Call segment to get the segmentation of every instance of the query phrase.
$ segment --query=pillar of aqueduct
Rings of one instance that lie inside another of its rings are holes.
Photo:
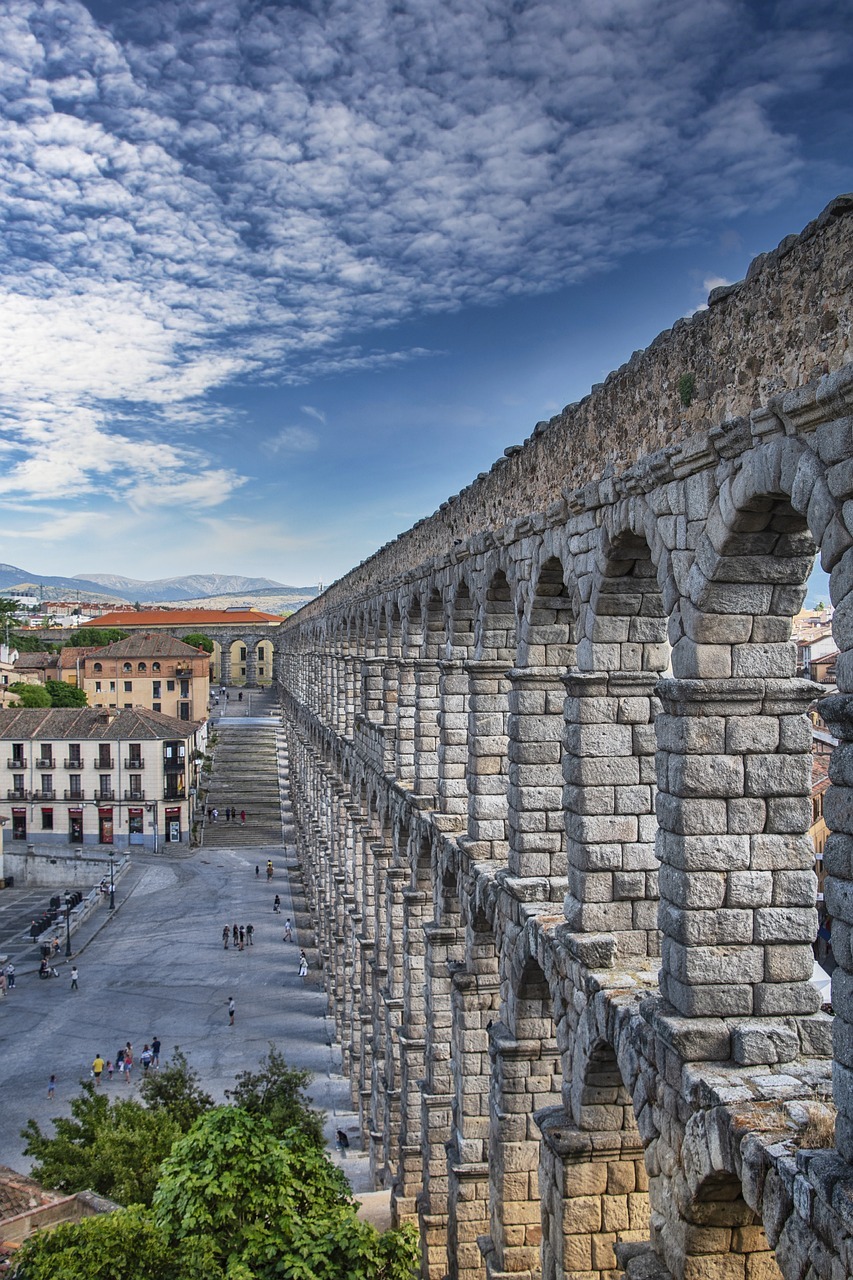
[[[397,1217],[420,1223],[424,1276],[469,1280],[643,1277],[682,1280],[842,1279],[853,1275],[853,722],[853,309],[853,197],[840,198],[804,231],[754,262],[744,283],[713,291],[708,310],[677,324],[453,498],[300,610],[281,630],[279,662],[302,871],[315,914],[328,994],[377,1184],[391,1187]],[[833,921],[835,1019],[821,1013],[811,979],[816,887],[809,837],[811,742],[805,711],[821,690],[796,677],[791,629],[816,552],[831,576],[840,693],[823,707],[837,737],[828,804],[827,900]],[[812,1135],[836,1101],[835,1149]]]

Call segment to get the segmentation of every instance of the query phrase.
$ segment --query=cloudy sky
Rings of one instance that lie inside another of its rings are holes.
[[[799,229],[837,193],[853,188],[853,10],[834,0],[350,0],[0,0],[0,252],[2,560],[42,573],[118,572],[141,578],[210,571],[261,574],[295,585],[329,581],[457,491],[503,451],[703,300],[716,283],[741,278],[751,257]]]

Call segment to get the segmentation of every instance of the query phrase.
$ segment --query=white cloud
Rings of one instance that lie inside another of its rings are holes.
[[[319,422],[324,425],[326,424],[326,415],[319,409],[313,406],[307,405],[300,406],[302,412],[308,416],[315,418]]]
[[[4,354],[2,400],[5,471],[0,490],[45,500],[110,484],[120,500],[156,506],[188,498],[202,508],[233,493],[244,479],[180,443],[181,434],[224,418],[207,400],[226,384],[255,377],[287,383],[392,365],[432,354],[419,348],[391,351],[357,345],[350,336],[425,313],[549,290],[601,270],[622,255],[690,236],[698,225],[776,203],[791,191],[806,150],[774,121],[774,106],[792,89],[815,91],[851,54],[850,34],[837,7],[789,0],[771,17],[735,0],[685,6],[680,0],[470,1],[436,8],[432,0],[332,0],[318,8],[237,0],[154,0],[110,6],[110,23],[98,23],[78,0],[0,0],[0,106],[6,117],[0,145],[0,340]],[[319,442],[308,428],[292,426],[266,441],[271,454],[310,452]],[[322,424],[322,411],[306,405],[302,411]]]
[[[275,436],[265,439],[261,446],[265,452],[271,455],[282,454],[302,454],[314,452],[319,448],[319,436],[311,429],[299,426],[289,426],[281,429]]]

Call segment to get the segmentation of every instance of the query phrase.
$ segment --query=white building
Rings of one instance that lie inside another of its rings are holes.
[[[206,724],[184,721],[138,707],[119,711],[107,708],[16,708],[0,710],[0,768],[6,772],[6,782],[0,791],[0,816],[8,819],[6,834],[10,851],[18,841],[39,847],[100,846],[118,851],[137,845],[165,853],[171,844],[188,844],[191,831],[192,809],[206,737]]]

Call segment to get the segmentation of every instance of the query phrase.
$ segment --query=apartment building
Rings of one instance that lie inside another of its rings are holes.
[[[204,720],[208,715],[210,672],[210,659],[208,654],[164,633],[136,632],[124,639],[100,648],[80,650],[85,655],[78,661],[79,676],[76,682],[86,693],[90,706],[123,709],[142,706],[186,722]]]
[[[0,709],[0,765],[7,777],[0,793],[0,821],[6,820],[6,839],[42,846],[99,845],[121,850],[136,846],[165,852],[169,845],[189,842],[192,806],[206,739],[206,723],[189,722],[136,706],[120,710],[112,708]]]

